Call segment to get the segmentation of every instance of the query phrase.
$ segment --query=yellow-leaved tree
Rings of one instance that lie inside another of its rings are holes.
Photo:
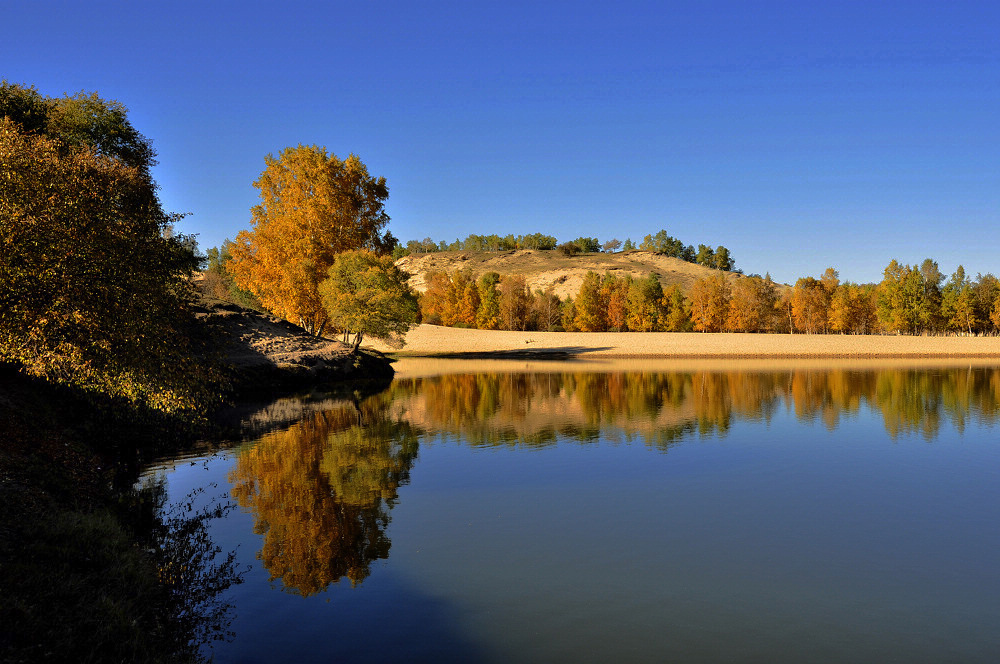
[[[254,185],[259,191],[262,202],[252,208],[252,229],[239,232],[231,248],[232,259],[226,264],[237,285],[253,293],[265,308],[317,335],[322,334],[329,321],[318,291],[318,284],[326,278],[337,254],[354,249],[367,249],[380,254],[389,253],[397,240],[384,227],[390,220],[383,207],[388,194],[385,177],[372,177],[361,160],[353,154],[343,161],[321,147],[300,145],[284,149],[276,159],[272,154],[265,157],[266,167]]]

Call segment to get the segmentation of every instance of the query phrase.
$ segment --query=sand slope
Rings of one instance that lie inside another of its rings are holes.
[[[725,333],[644,333],[526,332],[474,330],[420,324],[407,335],[405,347],[397,350],[372,339],[363,345],[382,351],[407,356],[530,357],[703,358],[1000,358],[1000,337],[924,337],[920,336],[765,334]]]
[[[621,276],[629,274],[638,279],[654,273],[664,286],[678,284],[686,291],[698,280],[718,272],[712,269],[675,258],[644,251],[634,251],[615,253],[590,253],[569,257],[557,250],[519,250],[498,252],[435,252],[407,256],[397,260],[397,265],[411,274],[410,285],[419,292],[426,291],[426,276],[433,272],[453,272],[464,270],[476,275],[491,271],[504,275],[523,275],[530,290],[545,290],[551,286],[554,293],[563,299],[576,296],[587,272],[592,271],[602,274],[608,272]],[[726,273],[730,279],[741,278],[737,273]]]

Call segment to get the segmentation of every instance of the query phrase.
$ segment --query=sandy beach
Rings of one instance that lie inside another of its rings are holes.
[[[525,332],[477,330],[420,325],[408,332],[405,345],[398,350],[376,340],[367,340],[363,346],[400,356],[487,358],[583,358],[762,359],[836,358],[841,359],[919,359],[1000,358],[1000,337],[836,335],[716,333],[643,333]]]

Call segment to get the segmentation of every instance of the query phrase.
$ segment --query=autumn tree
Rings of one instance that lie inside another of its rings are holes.
[[[798,330],[810,333],[819,333],[827,331],[830,294],[823,282],[812,277],[805,277],[798,279],[792,291],[791,300],[792,314],[795,326]]]
[[[246,308],[263,311],[263,307],[254,295],[249,291],[238,287],[227,267],[232,258],[231,251],[232,242],[226,238],[220,246],[208,249],[206,253],[207,265],[203,275],[205,291],[211,296],[228,301]]]
[[[733,284],[729,310],[726,323],[727,329],[732,331],[761,332],[766,330],[770,325],[777,296],[775,286],[768,275],[767,279],[757,276],[752,276],[736,280]]]
[[[433,272],[425,275],[426,290],[419,298],[421,317],[424,323],[436,325],[442,325],[444,320],[452,315],[448,309],[449,305],[448,294],[451,287],[451,277],[445,272]]]
[[[461,284],[456,280],[454,285],[457,295],[455,319],[454,325],[459,327],[472,328],[477,328],[477,318],[481,303],[480,293],[475,278],[471,274],[467,276],[463,274]],[[462,291],[458,292],[460,286]]]
[[[592,270],[586,273],[575,303],[575,327],[581,331],[604,331],[608,330],[607,311],[607,300],[602,296],[601,283],[601,277]]]
[[[627,323],[628,303],[628,297],[632,281],[632,277],[628,274],[621,278],[611,273],[606,273],[601,282],[601,299],[607,303],[607,323],[609,331],[628,331],[629,327]]]
[[[849,283],[838,284],[831,300],[829,314],[829,326],[832,331],[853,334],[871,334],[877,330],[878,322],[876,314],[876,289],[874,285],[860,285]]]
[[[318,284],[325,278],[338,253],[355,249],[367,249],[380,254],[390,252],[397,241],[384,227],[389,220],[383,206],[388,194],[385,178],[371,176],[362,161],[353,154],[343,161],[319,146],[300,146],[285,148],[276,158],[270,154],[265,157],[266,168],[254,183],[262,201],[252,208],[252,229],[239,232],[231,249],[232,259],[228,265],[238,286],[252,292],[267,309],[317,335],[321,335],[329,321],[318,291]]]
[[[48,100],[33,89],[2,82],[0,86],[0,362],[12,362],[31,374],[114,396],[163,411],[192,413],[212,400],[217,386],[207,363],[196,359],[201,350],[191,309],[190,273],[199,262],[179,237],[163,237],[176,217],[163,212],[150,171],[154,155],[148,140],[133,128],[122,104],[86,94]]]
[[[506,275],[501,280],[499,286],[499,312],[500,328],[506,330],[526,330],[528,325],[532,299],[523,275]]]
[[[731,286],[724,274],[718,273],[695,282],[689,294],[689,298],[691,302],[691,317],[695,331],[712,332],[719,332],[724,330],[729,308],[731,293]]]
[[[396,266],[390,256],[379,256],[369,250],[356,250],[338,254],[328,272],[328,278],[319,284],[318,291],[330,323],[344,332],[345,340],[350,333],[354,334],[353,349],[357,351],[365,335],[387,341],[393,345],[402,346],[404,334],[416,323],[418,312],[417,298],[407,283],[409,275]]]
[[[550,285],[546,290],[535,290],[532,306],[533,316],[536,322],[537,329],[544,331],[553,331],[561,327],[562,309],[562,303],[559,297],[555,294],[553,286]]]

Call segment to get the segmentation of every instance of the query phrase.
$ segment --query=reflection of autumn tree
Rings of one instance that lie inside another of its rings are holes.
[[[408,424],[385,418],[385,400],[377,397],[365,401],[358,411],[352,406],[309,415],[285,431],[269,434],[241,453],[230,478],[234,485],[233,492],[241,506],[254,512],[256,519],[255,531],[264,535],[264,543],[258,557],[276,580],[280,578],[284,586],[308,597],[345,576],[354,584],[368,577],[371,561],[387,557],[390,544],[385,532],[398,485],[405,483],[417,452],[417,437]]]
[[[854,416],[864,408],[880,410],[890,435],[919,430],[929,437],[935,436],[944,420],[951,420],[960,431],[971,416],[993,420],[1000,416],[1000,371],[983,369],[926,371],[918,370],[818,370],[736,371],[525,374],[485,374],[447,375],[394,383],[394,395],[418,399],[421,424],[459,436],[473,445],[519,444],[533,446],[553,444],[560,436],[588,443],[602,436],[613,439],[638,437],[647,444],[663,449],[688,435],[726,435],[734,420],[769,420],[783,403],[802,421],[818,420],[833,431],[844,417]]]

